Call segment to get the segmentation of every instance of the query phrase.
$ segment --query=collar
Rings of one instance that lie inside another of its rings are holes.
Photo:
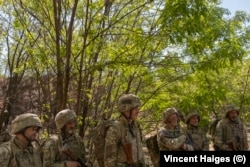
[[[133,126],[131,127],[135,126],[136,122],[135,124],[136,121],[132,121],[131,123],[123,116],[122,115],[119,119],[121,123],[125,126],[128,126],[130,124]]]
[[[26,149],[31,148],[32,150],[32,144],[30,143],[27,145],[24,144],[18,137],[14,137],[13,141],[17,147],[23,150]]]

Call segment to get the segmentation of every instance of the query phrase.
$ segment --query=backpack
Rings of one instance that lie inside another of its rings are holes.
[[[157,140],[157,133],[156,133],[152,135],[146,139],[146,143],[151,159],[152,162],[154,167],[159,167],[160,153]]]
[[[2,166],[3,164],[8,166],[9,164],[9,166],[12,165],[16,165],[16,161],[12,150],[11,147],[11,141],[7,141],[9,142],[5,142],[0,145],[0,150],[1,148],[1,147],[5,149],[2,149],[8,152],[5,152],[5,157],[4,162],[1,163]],[[1,161],[1,157],[0,159]],[[9,162],[6,162],[7,161]]]
[[[209,129],[209,133],[211,136],[213,138],[215,134],[216,127],[218,123],[221,119],[219,118],[217,118],[211,122]]]
[[[213,147],[215,151],[218,151],[219,149],[214,143],[215,137],[214,139],[216,128],[216,127],[218,123],[221,119],[220,118],[216,118],[216,119],[212,121],[209,128],[209,132],[207,132],[211,135],[211,139],[213,143]]]
[[[113,126],[117,128],[119,128],[119,122],[114,120],[105,119],[101,121],[99,125],[96,126],[92,133],[92,140],[94,147],[94,154],[96,159],[99,166],[100,167],[104,167],[104,159],[105,145],[105,141],[106,133],[107,129],[111,126]],[[116,130],[119,132],[120,132],[120,130]]]
[[[11,140],[12,136],[11,135],[8,131],[2,131],[4,132],[0,132],[0,144],[1,144],[10,140]]]

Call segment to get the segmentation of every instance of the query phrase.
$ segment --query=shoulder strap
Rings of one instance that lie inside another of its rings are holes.
[[[12,148],[13,143],[13,139],[11,139],[11,140],[1,145],[4,147],[8,150],[9,154],[8,161],[8,166],[10,166],[13,159],[13,163],[17,165],[18,167],[17,162],[15,156],[15,154],[13,152],[13,146]]]
[[[143,141],[143,136],[142,129],[140,125],[136,120],[135,122],[136,128],[138,128],[140,136],[141,141]]]
[[[115,127],[117,130],[117,132],[120,143],[117,144],[121,144],[125,142],[125,128],[120,121],[115,121],[111,124],[110,124],[105,128],[109,128],[111,126]]]
[[[121,122],[119,122],[119,124],[120,128],[119,126],[120,130],[120,136],[119,136],[121,143],[121,144],[125,143],[125,135],[126,131],[124,126],[123,126]],[[118,130],[119,130],[119,129],[118,129]]]

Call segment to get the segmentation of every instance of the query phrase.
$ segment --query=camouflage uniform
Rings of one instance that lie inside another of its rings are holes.
[[[186,119],[186,125],[187,123],[186,132],[187,136],[189,137],[194,148],[194,150],[199,151],[208,151],[209,149],[209,141],[207,137],[206,138],[206,133],[198,126],[193,126],[189,124],[189,120],[194,116],[196,116],[198,117],[198,121],[200,121],[200,115],[197,113],[192,113],[188,115]]]
[[[77,117],[74,111],[67,109],[61,111],[56,115],[55,120],[57,128],[60,131],[58,135],[53,135],[48,139],[44,142],[43,149],[43,167],[66,167],[66,164],[68,160],[73,161],[78,161],[83,166],[81,167],[85,166],[86,161],[85,156],[85,149],[83,141],[80,136],[74,133],[73,135],[67,138],[63,135],[63,130],[62,130],[64,126],[67,122],[72,120],[76,120]],[[71,151],[66,151],[69,150]]]
[[[229,115],[228,117],[230,111],[237,111],[238,116],[239,114],[239,110],[234,106],[227,106],[225,118],[219,121],[216,127],[215,134],[215,141],[214,139],[215,150],[219,150],[238,151],[246,151],[248,150],[247,133],[244,124],[241,120],[237,118],[237,120],[233,121],[229,119]]]
[[[15,137],[11,139],[11,140],[0,145],[0,157],[1,167],[42,167],[42,156],[38,143],[32,142],[31,142],[27,145],[22,142],[16,135]],[[23,114],[16,117],[16,118],[12,123],[12,134],[22,133],[26,128],[33,126],[42,127],[41,123],[37,115],[28,113],[27,114]]]
[[[131,153],[133,159],[134,167],[141,167],[145,166],[144,160],[144,156],[142,148],[142,135],[138,124],[135,120],[131,123],[129,123],[127,119],[123,116],[121,116],[117,124],[117,126],[110,126],[106,133],[105,144],[105,153],[104,157],[105,161],[105,167],[124,167],[129,166],[128,163],[128,159],[124,149],[124,145],[128,144],[133,147],[130,153]],[[140,102],[138,97],[132,94],[128,94],[123,96],[118,100],[118,109],[121,113],[127,111],[133,110],[133,108],[140,106]]]
[[[157,134],[157,138],[158,146],[160,151],[184,151],[182,147],[184,143],[188,145],[187,146],[188,151],[193,151],[193,148],[191,144],[188,140],[184,131],[179,125],[175,126],[173,129],[169,129],[166,124],[164,126],[160,128]],[[175,108],[167,108],[163,113],[163,120],[164,124],[166,120],[170,115],[174,114],[178,114]]]
[[[10,140],[12,136],[11,135],[7,130],[4,130],[4,131],[0,133],[0,144],[1,144]]]

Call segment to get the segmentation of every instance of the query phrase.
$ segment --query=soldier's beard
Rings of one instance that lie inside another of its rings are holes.
[[[195,124],[190,124],[190,127],[197,128],[199,126]]]
[[[71,135],[75,133],[75,128],[71,128],[73,129],[70,129],[66,132]]]
[[[32,138],[30,137],[26,139],[30,142],[36,141],[35,140],[35,138]]]
[[[171,123],[174,127],[178,125],[178,121],[172,121]]]
[[[235,123],[238,123],[239,121],[237,117],[231,117],[230,120]]]

